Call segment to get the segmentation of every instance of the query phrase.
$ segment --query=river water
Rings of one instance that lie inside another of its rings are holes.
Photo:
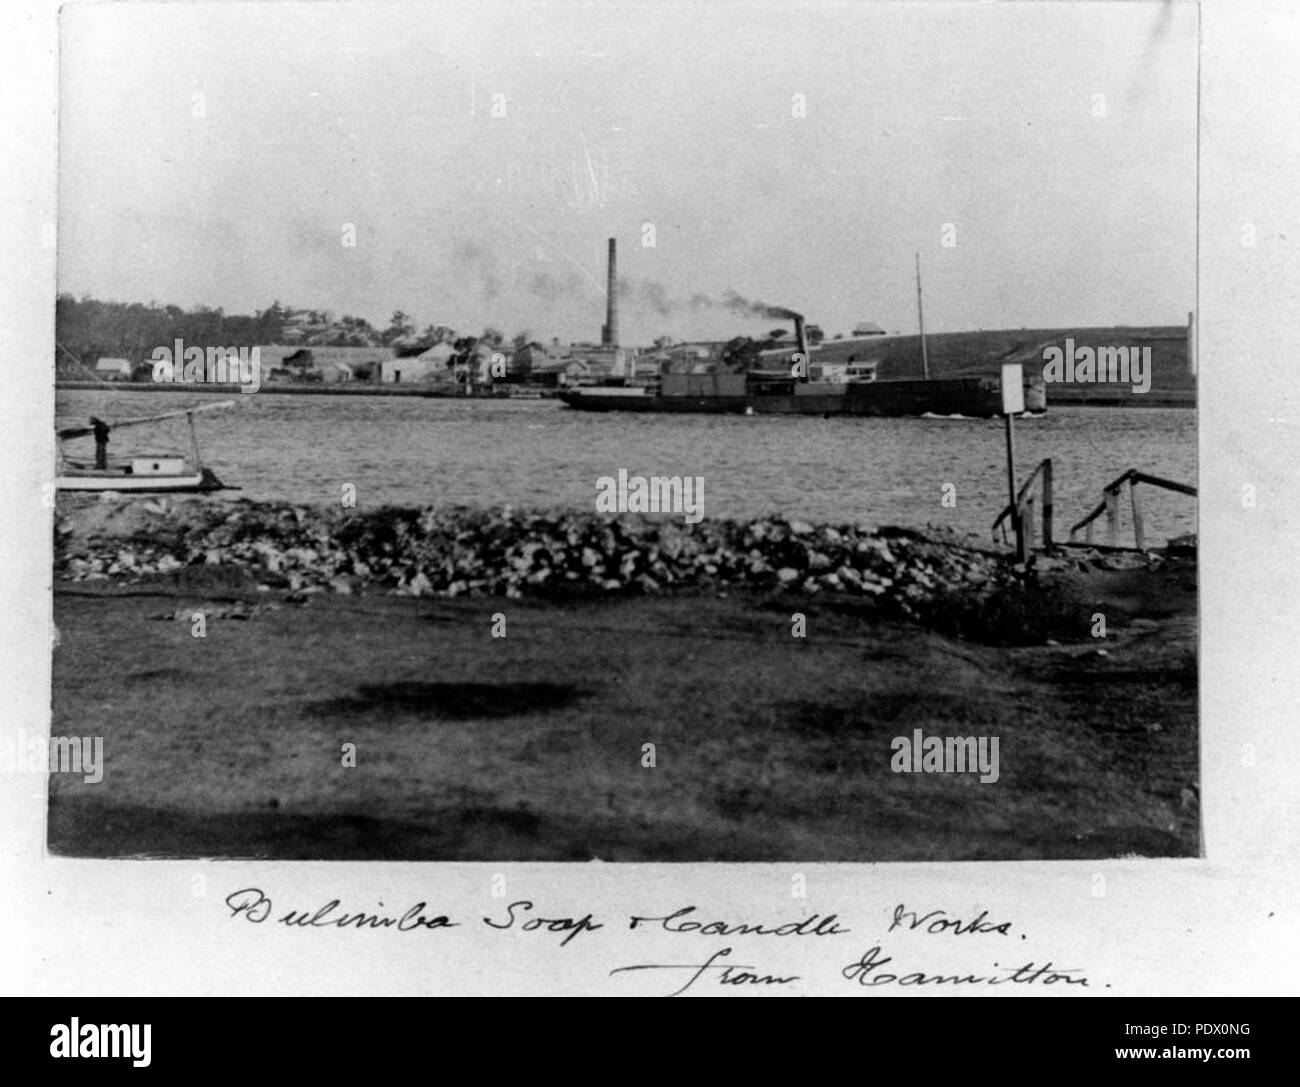
[[[227,483],[243,488],[232,496],[310,504],[340,502],[345,483],[355,486],[356,506],[454,504],[593,509],[600,477],[628,474],[703,477],[704,516],[734,518],[779,513],[815,521],[947,527],[988,540],[991,523],[1007,501],[1005,437],[1002,420],[902,418],[898,419],[581,413],[552,400],[443,400],[397,397],[256,394],[236,398],[235,408],[196,416],[203,461]],[[1129,467],[1195,486],[1197,469],[1196,412],[1183,409],[1052,408],[1046,416],[1016,421],[1017,476],[1021,481],[1043,457],[1052,457],[1055,476],[1055,520],[1058,539],[1099,501],[1101,488]],[[214,402],[213,396],[61,390],[57,396],[58,422],[66,425],[96,414],[112,421]],[[1141,496],[1148,537],[1154,542],[1196,530],[1195,499],[1144,486]],[[188,448],[184,421],[116,432],[110,448],[113,454]],[[1121,512],[1127,536],[1128,503]]]

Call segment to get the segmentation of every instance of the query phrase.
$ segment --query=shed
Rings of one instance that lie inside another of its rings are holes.
[[[97,360],[94,371],[96,376],[110,380],[130,380],[133,368],[132,364],[129,360],[122,358],[101,357]]]

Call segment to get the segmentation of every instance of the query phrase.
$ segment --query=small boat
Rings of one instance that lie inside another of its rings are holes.
[[[66,427],[57,431],[59,470],[54,482],[56,490],[74,492],[197,493],[240,489],[225,484],[201,462],[193,418],[196,412],[229,408],[234,402],[230,400],[157,415],[109,422],[91,416],[88,425]],[[191,442],[190,456],[177,452],[142,452],[109,457],[107,450],[110,432],[184,416],[188,420]],[[95,439],[94,455],[70,454],[64,447],[64,442],[90,436]]]

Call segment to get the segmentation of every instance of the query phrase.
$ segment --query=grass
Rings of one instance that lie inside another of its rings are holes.
[[[238,621],[209,620],[206,639],[192,639],[190,622],[150,618],[206,601],[191,585],[187,595],[120,595],[88,588],[55,593],[54,735],[103,735],[107,772],[99,785],[56,774],[51,779],[49,847],[64,854],[507,861],[887,861],[1191,855],[1197,854],[1195,640],[1126,629],[1118,617],[1104,658],[1090,645],[1002,647],[975,644],[820,597],[800,603],[761,597],[646,598],[557,602],[316,596]],[[1000,736],[1001,780],[985,786],[969,775],[892,773],[890,740],[916,728],[932,733]],[[794,610],[807,615],[807,638],[790,637]],[[489,635],[496,611],[507,613],[507,637]],[[341,766],[343,744],[355,744],[356,767]],[[645,744],[654,744],[655,767],[643,767]]]

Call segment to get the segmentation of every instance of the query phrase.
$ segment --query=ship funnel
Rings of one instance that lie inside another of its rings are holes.
[[[805,382],[810,381],[810,357],[805,325],[805,319],[802,314],[792,313],[798,350],[804,358],[801,380]]]
[[[602,344],[609,347],[618,348],[617,268],[616,263],[616,239],[610,238],[608,242],[608,264],[607,309],[606,322],[602,329]]]

